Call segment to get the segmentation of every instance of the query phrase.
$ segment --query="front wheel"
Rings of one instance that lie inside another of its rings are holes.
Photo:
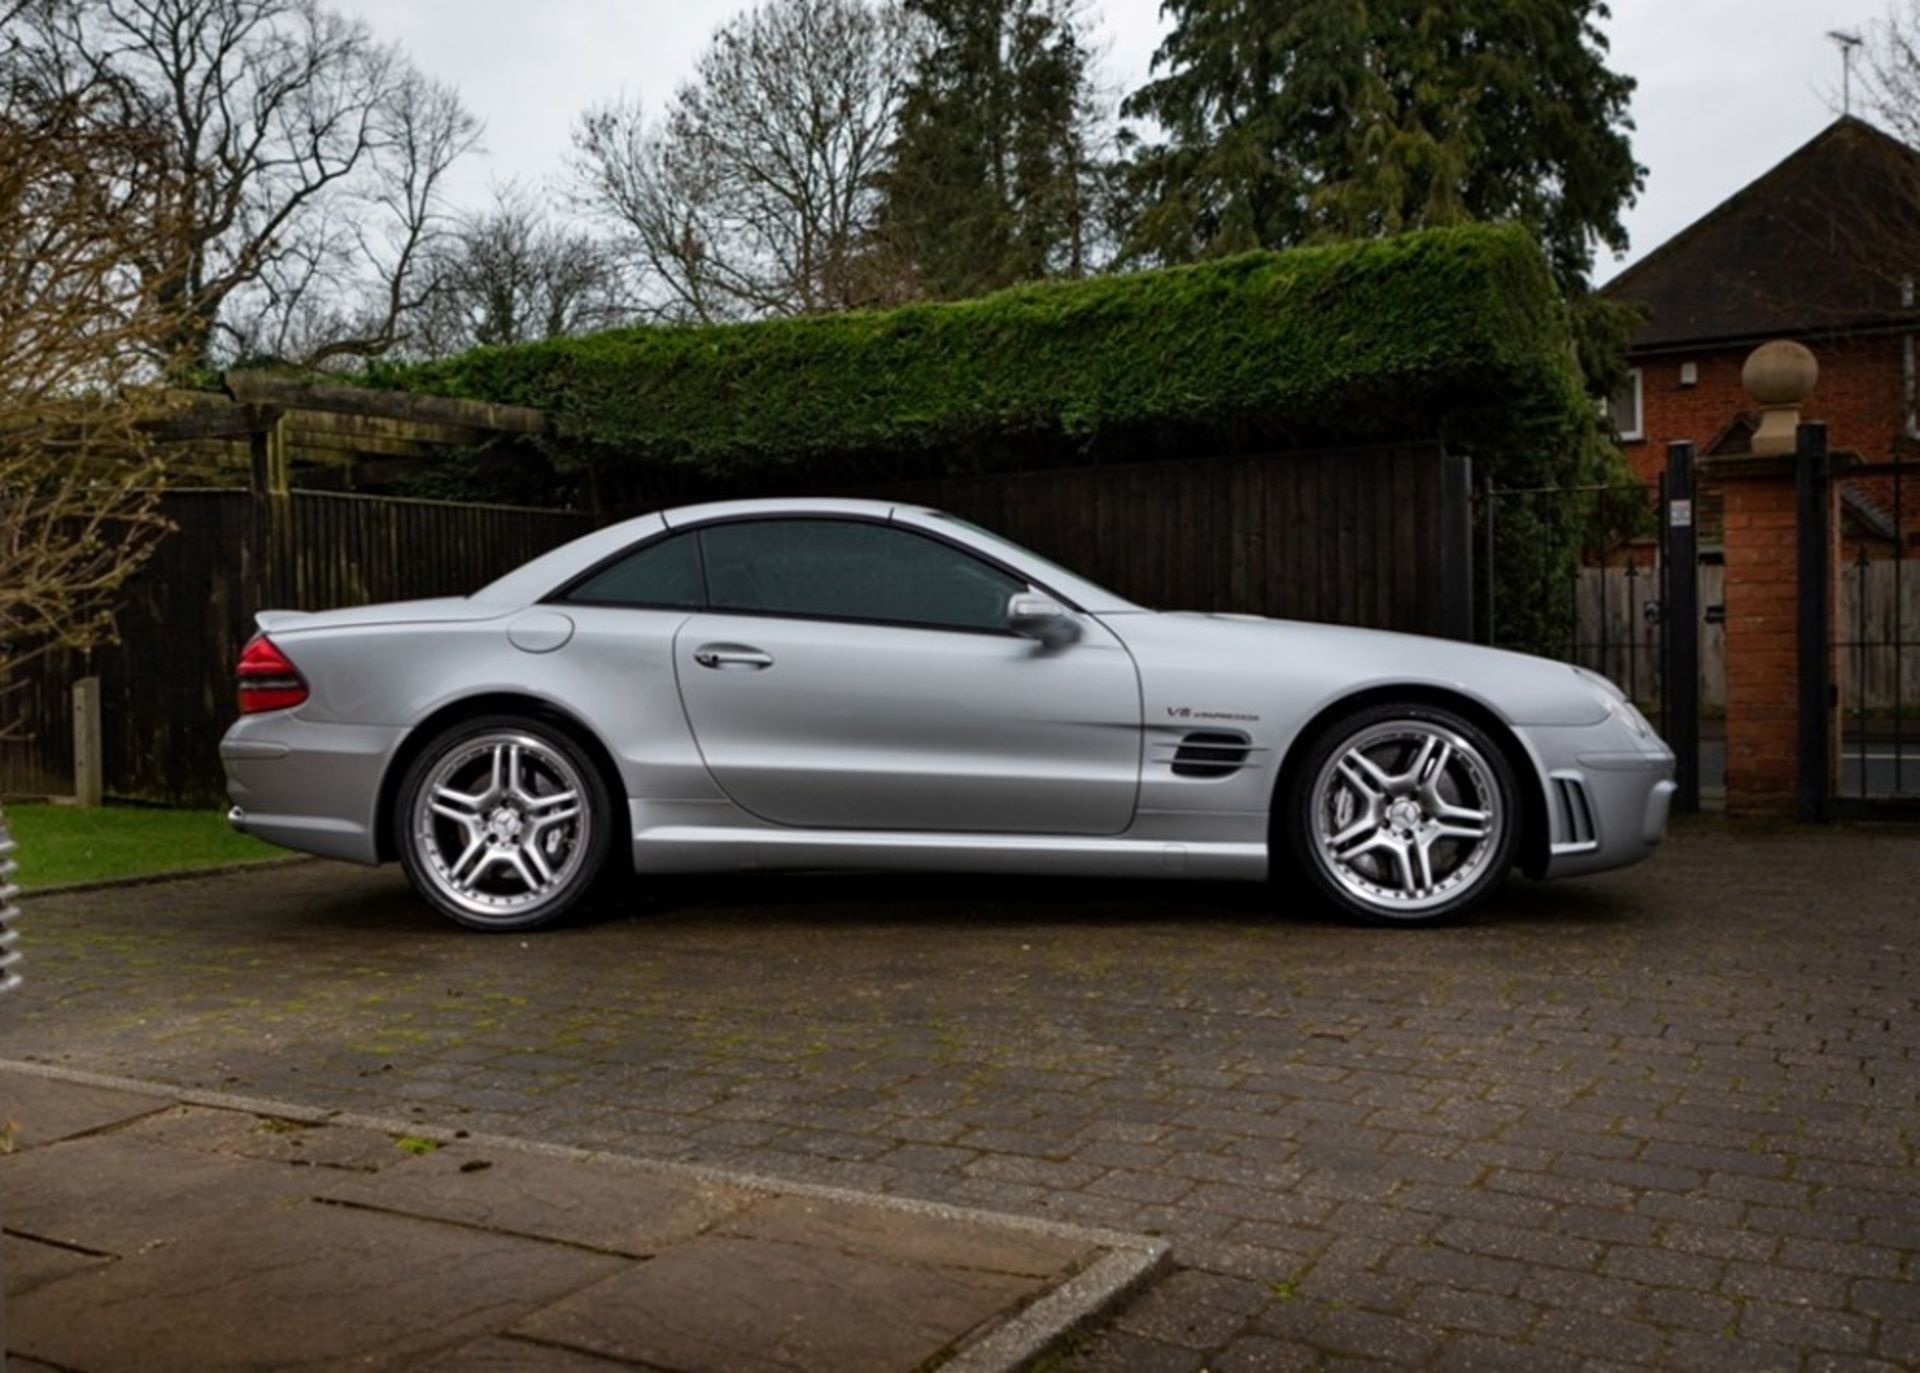
[[[396,849],[415,890],[447,917],[466,927],[491,931],[525,931],[552,923],[578,906],[598,885],[612,845],[612,810],[607,787],[588,754],[571,735],[546,722],[499,715],[457,724],[430,741],[403,776],[394,815]]]
[[[1460,914],[1488,896],[1510,869],[1519,836],[1520,818],[1513,772],[1502,751],[1478,725],[1439,707],[1389,704],[1362,710],[1333,723],[1312,741],[1292,783],[1281,820],[1296,865],[1323,897],[1346,913],[1380,923],[1427,924]]]

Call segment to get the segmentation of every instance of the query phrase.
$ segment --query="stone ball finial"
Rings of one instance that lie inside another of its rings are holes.
[[[1744,388],[1755,403],[1763,407],[1797,407],[1814,388],[1820,375],[1816,356],[1802,344],[1789,340],[1773,340],[1756,347],[1745,361],[1742,374]]]

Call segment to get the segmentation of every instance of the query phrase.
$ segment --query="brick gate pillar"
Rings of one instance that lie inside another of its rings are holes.
[[[1799,557],[1799,475],[1804,458],[1797,450],[1798,406],[1818,376],[1813,354],[1797,343],[1763,344],[1748,360],[1743,380],[1764,413],[1749,454],[1718,456],[1705,465],[1724,496],[1726,730],[1726,791],[1729,816],[1789,820],[1796,816],[1801,769],[1801,595]],[[1837,601],[1837,502],[1828,484],[1822,535],[1828,542],[1826,595],[1830,618]],[[1809,645],[1827,664],[1826,680],[1832,681],[1832,645]],[[1836,752],[1829,746],[1824,752],[1830,773]]]
[[[1795,812],[1798,771],[1798,664],[1796,545],[1797,508],[1793,458],[1728,457],[1711,461],[1709,470],[1724,492],[1726,735],[1726,800],[1728,815],[1790,819]]]

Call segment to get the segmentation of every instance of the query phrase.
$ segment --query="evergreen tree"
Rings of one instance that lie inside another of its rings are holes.
[[[1129,255],[1158,262],[1298,243],[1324,236],[1364,236],[1471,220],[1516,219],[1533,226],[1568,291],[1584,289],[1596,241],[1619,251],[1626,243],[1620,215],[1644,182],[1628,140],[1631,78],[1608,69],[1604,0],[1164,0],[1173,28],[1154,58],[1155,78],[1127,99],[1125,114],[1157,123],[1162,139],[1137,148],[1127,170],[1137,206],[1128,235]]]
[[[1009,284],[1056,275],[1078,276],[1088,270],[1096,236],[1099,153],[1091,54],[1075,0],[904,0],[920,34],[888,171],[882,177],[881,245],[897,274],[899,295],[949,298],[981,294]]]

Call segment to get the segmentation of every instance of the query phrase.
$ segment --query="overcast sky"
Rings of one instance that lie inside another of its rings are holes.
[[[1610,32],[1615,67],[1637,77],[1635,150],[1649,172],[1647,190],[1627,218],[1634,256],[1648,251],[1804,142],[1828,122],[1840,83],[1840,60],[1826,32],[1859,26],[1883,11],[1883,0],[1614,0]],[[738,0],[350,0],[382,37],[400,41],[427,72],[455,84],[486,125],[486,154],[463,169],[455,192],[462,204],[484,203],[491,183],[513,181],[542,190],[564,164],[573,118],[587,104],[626,94],[657,108],[686,74],[715,25],[742,7]],[[1121,93],[1144,81],[1160,33],[1159,0],[1090,0],[1107,54],[1105,80]],[[1622,264],[1602,261],[1595,274],[1603,280]]]

